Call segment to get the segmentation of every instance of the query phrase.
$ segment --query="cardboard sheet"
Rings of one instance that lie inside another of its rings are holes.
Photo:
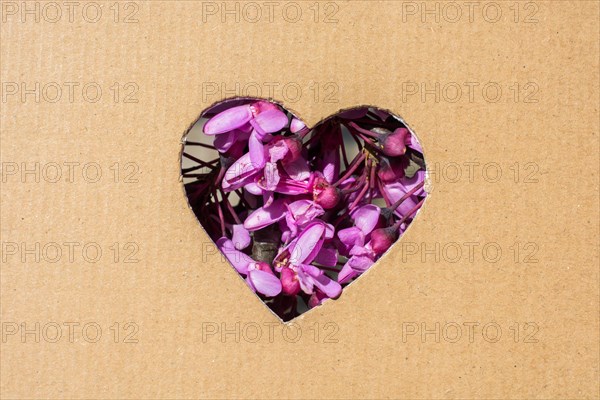
[[[46,398],[111,399],[280,399],[599,398],[599,3],[595,1],[428,2],[406,1],[98,1],[58,2],[0,1],[1,133],[1,319],[0,396],[4,399]],[[343,108],[372,104],[400,114],[423,142],[432,190],[416,222],[388,254],[340,297],[288,323],[280,324],[216,250],[188,208],[180,177],[181,138],[205,108],[221,99],[243,95],[274,98],[312,125]]]

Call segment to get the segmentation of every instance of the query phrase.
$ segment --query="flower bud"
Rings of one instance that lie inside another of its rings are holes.
[[[398,228],[395,226],[391,226],[393,227],[382,228],[374,230],[371,234],[371,239],[370,244],[372,249],[375,254],[380,255],[387,251],[391,246],[398,238]]]
[[[300,284],[296,273],[288,267],[283,267],[281,271],[280,278],[282,286],[282,292],[289,296],[293,296],[297,295],[300,291]]]
[[[377,173],[379,178],[384,182],[391,182],[399,180],[405,176],[405,169],[408,165],[407,159],[403,158],[389,158],[384,156],[380,156],[378,162],[378,166]]]
[[[381,135],[378,140],[381,146],[381,148],[384,154],[391,157],[402,156],[406,151],[406,137],[409,133],[408,129],[404,128],[398,128],[390,134]]]
[[[324,209],[332,209],[337,205],[341,198],[341,192],[338,188],[333,186],[323,178],[316,178],[313,188],[313,193],[314,201]]]

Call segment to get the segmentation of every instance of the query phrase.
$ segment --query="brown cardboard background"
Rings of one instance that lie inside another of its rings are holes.
[[[113,162],[139,164],[139,184],[128,185],[104,179],[97,183],[22,182],[12,177],[2,184],[2,242],[99,242],[105,251],[114,241],[138,243],[140,263],[88,262],[31,263],[10,256],[1,269],[1,322],[97,322],[105,331],[100,342],[25,342],[14,336],[1,345],[1,396],[9,398],[598,398],[599,326],[598,256],[599,4],[592,1],[538,1],[537,23],[488,22],[481,18],[457,23],[402,21],[401,2],[339,1],[338,24],[300,22],[221,23],[217,20],[201,21],[201,1],[148,2],[139,2],[138,24],[119,24],[107,18],[97,22],[24,22],[11,16],[1,25],[1,82],[98,82],[105,90],[115,82],[139,84],[137,105],[100,101],[23,102],[13,97],[2,103],[1,162],[98,162],[106,173]],[[200,88],[203,82],[297,82],[305,87],[311,82],[335,82],[339,87],[338,103],[326,104],[304,96],[295,104],[284,104],[312,124],[342,108],[368,103],[391,109],[403,117],[423,141],[428,164],[473,161],[498,163],[506,168],[516,162],[540,165],[539,183],[469,181],[437,182],[418,219],[402,240],[410,242],[498,242],[505,251],[516,241],[537,243],[537,264],[514,263],[507,257],[498,262],[403,262],[396,248],[338,299],[296,320],[304,335],[298,343],[263,338],[256,343],[201,339],[202,323],[262,323],[277,321],[219,256],[201,252],[207,239],[188,208],[179,183],[180,137],[205,107],[217,99],[203,100]],[[505,90],[512,82],[539,84],[538,103],[515,102],[506,94],[495,104],[481,99],[437,102],[413,96],[402,102],[401,83],[501,82]],[[507,336],[512,323],[536,322],[539,326],[538,344],[512,340],[439,342],[412,337],[402,342],[402,323],[442,323],[497,322]],[[139,327],[137,345],[108,341],[108,326],[133,320]],[[311,340],[314,322],[338,324],[337,344]],[[506,13],[512,3],[498,2]],[[114,2],[96,2],[106,9]]]

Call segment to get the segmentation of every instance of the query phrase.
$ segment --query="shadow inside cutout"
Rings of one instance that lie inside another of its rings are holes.
[[[342,111],[311,128],[275,102],[253,98],[237,98],[223,101],[208,108],[185,136],[181,164],[184,187],[191,208],[202,226],[218,248],[254,292],[282,321],[288,321],[321,304],[342,295],[343,289],[371,267],[399,238],[414,220],[427,195],[424,188],[426,168],[422,148],[416,137],[401,119],[382,109],[365,106]]]

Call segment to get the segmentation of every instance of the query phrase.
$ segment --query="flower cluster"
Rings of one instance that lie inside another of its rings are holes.
[[[276,104],[264,100],[247,99],[224,102],[206,112],[203,133],[213,138],[212,145],[187,140],[185,146],[201,146],[219,153],[216,159],[205,161],[184,151],[183,155],[198,164],[182,170],[189,202],[200,222],[236,270],[272,310],[284,320],[289,320],[329,298],[337,298],[347,284],[370,268],[407,228],[424,202],[426,194],[424,190],[425,167],[421,145],[401,121],[386,111],[366,107],[343,112],[311,129]]]

